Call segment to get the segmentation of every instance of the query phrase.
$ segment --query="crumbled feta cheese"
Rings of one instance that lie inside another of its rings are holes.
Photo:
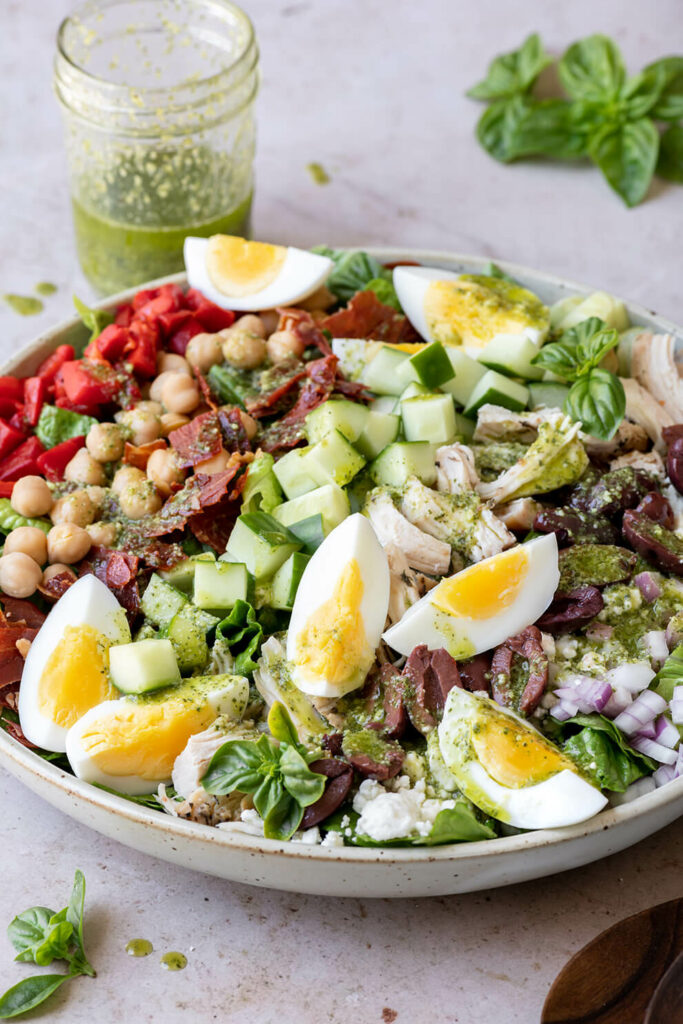
[[[404,776],[396,780],[392,791],[371,780],[364,780],[353,800],[353,808],[360,816],[356,825],[357,831],[376,841],[383,841],[415,835],[426,836],[430,831],[437,815],[442,809],[455,807],[455,803],[452,799],[445,800],[431,799],[426,796],[425,780],[419,780],[412,789],[405,785]]]
[[[327,848],[338,848],[344,846],[344,842],[343,837],[340,832],[331,830],[327,832],[321,843],[321,846]]]
[[[603,654],[596,651],[589,651],[584,654],[579,663],[579,667],[582,672],[592,673],[599,676],[606,670],[606,660]]]
[[[255,809],[244,809],[239,820],[219,823],[216,827],[229,831],[233,831],[256,836],[263,836],[263,821],[258,813]]]
[[[565,660],[571,660],[576,656],[578,649],[578,640],[570,636],[559,636],[556,640],[556,652],[559,657]]]
[[[302,832],[300,831],[296,832],[292,837],[292,841],[307,845],[317,845],[321,844],[322,840],[318,827],[316,826]]]

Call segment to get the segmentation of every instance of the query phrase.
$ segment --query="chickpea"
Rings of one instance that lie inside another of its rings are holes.
[[[255,314],[245,314],[239,318],[234,326],[263,338],[267,337],[265,326],[260,316]]]
[[[0,589],[10,597],[21,598],[30,597],[36,590],[42,579],[42,569],[28,554],[18,551],[0,557]]]
[[[184,357],[175,353],[160,352],[157,357],[157,374],[169,371],[181,372],[191,376],[191,369],[188,360]]]
[[[107,547],[111,547],[116,541],[118,532],[115,523],[99,521],[89,525],[86,529],[91,539],[93,545],[97,545]]]
[[[246,369],[254,369],[264,362],[266,355],[266,343],[260,335],[239,327],[240,321],[235,325],[220,332],[223,339],[223,355],[226,361],[239,368]]]
[[[108,491],[105,487],[90,485],[85,488],[85,491],[89,498],[96,512],[99,512],[107,496]]]
[[[9,554],[15,552],[22,552],[27,555],[40,565],[44,565],[47,560],[47,544],[45,532],[37,527],[17,527],[7,535],[4,546],[4,554]]]
[[[106,475],[100,462],[91,455],[86,448],[80,448],[65,467],[64,478],[69,481],[100,486],[106,483]]]
[[[152,514],[161,508],[162,500],[152,482],[145,478],[144,483],[138,483],[124,487],[119,496],[119,502],[121,510],[128,518],[137,520],[148,514]]]
[[[195,471],[199,473],[209,474],[213,474],[221,472],[226,469],[230,458],[229,454],[223,447],[217,454],[199,463],[195,467]]]
[[[240,410],[239,413],[241,421],[248,439],[251,441],[255,436],[258,430],[258,423],[251,415],[244,411]]]
[[[42,516],[50,511],[54,500],[51,491],[46,482],[42,477],[35,475],[26,475],[16,482],[12,491],[11,500],[11,506],[17,513],[26,517]]]
[[[202,373],[208,372],[212,366],[223,362],[223,350],[222,345],[224,340],[220,334],[200,333],[190,339],[186,351],[186,358],[190,365]]]
[[[101,463],[117,461],[122,456],[124,449],[124,440],[122,428],[116,423],[101,422],[92,426],[86,437],[86,447],[91,457]]]
[[[135,407],[137,411],[148,412],[160,417],[163,411],[163,407],[158,399],[152,399],[151,394],[151,387],[150,390],[150,398],[138,402]]]
[[[189,417],[176,413],[172,413],[164,413],[160,418],[162,426],[163,436],[166,437],[173,431],[190,422]]]
[[[324,284],[306,298],[297,302],[297,308],[303,309],[312,313],[318,313],[324,315],[326,310],[335,302],[335,297]]]
[[[266,337],[277,331],[280,320],[280,315],[276,310],[272,309],[270,310],[262,311],[259,315],[264,327]]]
[[[63,563],[56,563],[47,566],[43,572],[42,580],[43,586],[51,579],[58,575],[65,574],[69,575],[74,581],[77,577],[75,572],[67,565]]]
[[[196,383],[190,378],[182,374],[172,373],[165,381],[161,390],[162,401],[167,411],[172,413],[187,414],[196,409],[200,402],[200,394]]]
[[[145,473],[141,470],[135,467],[124,465],[115,473],[111,486],[112,491],[119,495],[124,488],[141,483],[146,479]]]
[[[84,527],[93,522],[96,514],[96,510],[87,493],[83,490],[78,490],[64,496],[57,501],[51,511],[51,519],[54,524],[69,524]]]
[[[156,440],[161,435],[161,424],[157,414],[144,408],[140,409],[136,408],[116,414],[117,421],[129,431],[132,443],[137,446]]]
[[[166,496],[170,495],[174,484],[182,484],[187,472],[180,466],[176,453],[171,449],[158,449],[151,454],[147,463],[147,476],[157,489],[161,495]]]
[[[162,391],[165,383],[171,378],[181,376],[187,379],[191,379],[189,374],[179,374],[179,371],[169,370],[162,373],[154,379],[151,386],[150,393],[160,404],[161,414],[163,414],[162,395]]]
[[[269,359],[274,363],[278,363],[292,356],[299,358],[303,355],[305,348],[305,344],[299,337],[289,330],[277,331],[270,336],[266,344],[266,348]]]
[[[52,528],[47,536],[48,557],[51,564],[62,563],[73,564],[85,557],[92,545],[89,533],[82,527],[70,522],[62,522]]]

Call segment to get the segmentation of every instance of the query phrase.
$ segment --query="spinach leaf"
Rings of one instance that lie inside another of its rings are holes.
[[[393,279],[381,277],[371,279],[365,287],[365,291],[373,291],[377,296],[380,302],[393,308],[399,312],[403,311],[393,284]]]
[[[220,622],[216,628],[217,638],[223,638],[226,642],[232,655],[235,659],[235,670],[238,674],[249,675],[253,672],[257,665],[257,660],[264,633],[263,627],[258,621],[253,607],[248,602],[238,599],[227,617]]]
[[[102,310],[89,307],[74,295],[73,298],[74,305],[83,323],[91,332],[90,342],[98,337],[105,327],[114,322],[114,315]]]
[[[490,62],[486,78],[468,90],[467,95],[474,99],[485,100],[505,99],[520,93],[527,93],[543,69],[552,62],[552,58],[544,51],[539,35],[534,33],[530,34],[519,49],[496,57]]]
[[[683,184],[683,125],[674,124],[669,127],[660,138],[660,149],[657,170],[658,175],[670,181]]]
[[[573,385],[565,401],[564,410],[576,421],[580,421],[585,432],[602,440],[609,440],[616,432],[625,414],[626,402],[623,386],[617,376],[601,368],[594,368],[579,378]]]
[[[0,1020],[10,1019],[35,1008],[46,1000],[65,982],[71,979],[72,975],[47,974],[28,977],[7,990],[0,998]]]
[[[87,435],[91,427],[97,423],[96,419],[90,416],[76,413],[70,410],[45,404],[42,408],[35,430],[36,435],[44,446],[49,449],[66,440]]]
[[[650,115],[657,120],[677,121],[683,117],[683,56],[668,56],[648,65],[644,72],[661,72],[663,81],[660,95],[656,105]]]
[[[355,811],[340,809],[323,824],[327,830],[343,833],[345,844],[359,847],[410,846],[428,846],[459,842],[480,841],[495,838],[497,834],[494,819],[485,818],[465,796],[457,796],[454,808],[445,808],[437,814],[431,829],[425,836],[417,835],[386,840],[375,840],[357,830],[359,816]],[[341,824],[344,819],[348,819],[348,824]]]
[[[609,184],[624,200],[627,206],[634,207],[645,197],[657,164],[659,145],[659,135],[653,122],[647,116],[634,120],[607,126],[593,138],[589,151],[591,158],[603,173]]]
[[[606,36],[595,34],[578,41],[568,48],[558,65],[559,77],[565,89],[573,99],[604,103],[616,100],[624,83],[625,71],[621,54],[615,43]]]
[[[563,748],[565,753],[601,788],[623,793],[631,783],[655,770],[657,764],[650,758],[637,752],[628,745],[625,738],[612,721],[598,714],[581,714],[567,721],[562,728],[563,734],[567,728],[579,726],[580,730],[565,740]]]
[[[328,290],[342,302],[347,302],[359,291],[366,290],[371,282],[381,278],[391,282],[391,272],[385,268],[373,257],[363,251],[352,251],[334,250],[324,246],[314,247],[313,252],[327,256],[336,264],[325,283]]]

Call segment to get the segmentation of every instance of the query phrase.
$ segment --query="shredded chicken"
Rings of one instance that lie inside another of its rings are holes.
[[[168,794],[163,783],[158,790],[157,798],[166,812],[173,816],[211,826],[216,826],[224,822],[239,820],[241,812],[241,804],[244,795],[236,791],[226,796],[218,797],[207,793],[201,786],[182,801],[173,800]]]
[[[672,334],[655,334],[644,330],[634,339],[631,357],[631,376],[652,395],[655,400],[671,417],[673,422],[683,422],[683,382],[680,378],[674,356],[675,340]]]
[[[385,550],[390,571],[390,596],[388,610],[388,620],[390,625],[401,619],[404,613],[426,593],[436,585],[437,581],[410,568],[408,561],[402,550],[392,543],[385,545]]]
[[[463,490],[470,490],[476,487],[479,482],[479,477],[475,464],[474,456],[470,448],[465,445],[456,443],[439,447],[436,452],[437,488],[440,492],[456,493]]]
[[[536,439],[540,424],[544,422],[553,422],[564,415],[558,408],[540,408],[536,410],[517,413],[511,411],[506,408],[491,404],[486,404],[480,407],[473,437],[474,441],[504,440],[531,443]]]
[[[610,458],[619,454],[634,451],[646,451],[649,445],[648,434],[642,426],[627,419],[623,419],[614,435],[609,441],[604,441],[583,433],[579,434],[589,455],[598,458]]]
[[[324,697],[310,696],[311,703],[315,709],[334,729],[340,730],[344,727],[345,717],[338,712],[337,705],[337,699]]]
[[[427,534],[447,543],[470,562],[476,562],[495,554],[516,543],[516,539],[505,526],[480,499],[475,491],[461,491],[453,494],[434,491],[427,487],[416,477],[410,477],[404,487],[399,509],[409,521]]]
[[[620,378],[626,395],[626,417],[643,427],[659,452],[664,453],[666,449],[661,432],[663,427],[672,425],[676,422],[672,415],[634,378]]]
[[[221,716],[207,729],[191,736],[182,752],[178,755],[173,766],[172,779],[173,785],[177,793],[187,799],[200,788],[202,779],[214,754],[226,740],[227,732],[235,730],[235,723]]]
[[[300,739],[305,742],[323,735],[329,728],[328,724],[313,706],[311,699],[296,687],[291,681],[287,667],[285,651],[279,639],[272,635],[263,645],[257,667],[253,674],[254,683],[268,709],[277,701],[283,703],[287,709]]]
[[[617,469],[626,466],[644,470],[652,474],[662,481],[666,478],[666,469],[662,457],[659,452],[654,449],[648,452],[636,451],[628,452],[617,457],[610,462],[610,469]]]
[[[365,510],[383,547],[392,544],[403,552],[411,568],[434,575],[448,575],[451,561],[451,548],[449,544],[430,535],[410,522],[395,506],[391,496],[386,490],[378,489],[371,493],[365,506]]]
[[[537,513],[544,507],[532,498],[527,497],[515,499],[513,501],[496,506],[493,510],[496,516],[508,529],[518,531],[528,530],[532,528]]]

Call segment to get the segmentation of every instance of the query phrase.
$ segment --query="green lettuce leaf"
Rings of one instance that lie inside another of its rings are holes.
[[[250,675],[256,667],[258,655],[263,638],[263,629],[257,618],[253,606],[246,601],[238,600],[227,617],[220,622],[216,628],[217,637],[221,637],[226,641],[235,660],[234,671],[239,674]]]
[[[488,840],[496,837],[495,823],[492,819],[483,817],[469,800],[463,796],[458,796],[455,800],[455,807],[442,809],[437,815],[431,830],[426,836],[403,837],[397,839],[377,841],[356,831],[359,814],[353,811],[341,809],[324,822],[323,827],[328,830],[340,832],[343,836],[346,845],[365,847],[404,846],[429,846],[450,843]],[[341,821],[349,818],[349,824],[342,827]]]
[[[578,714],[563,724],[562,733],[569,727],[579,726],[580,730],[567,738],[563,747],[564,751],[599,788],[623,793],[631,783],[657,769],[657,763],[630,747],[623,735],[610,719],[598,714]]]
[[[76,296],[74,294],[73,299],[74,305],[83,323],[91,332],[90,342],[98,337],[105,327],[114,322],[114,315],[106,311],[89,307]]]
[[[97,423],[96,419],[90,416],[76,413],[70,410],[45,404],[42,408],[35,430],[36,435],[44,446],[49,449],[66,440],[73,438],[87,435],[91,427]]]
[[[358,291],[367,290],[370,283],[379,280],[384,280],[391,284],[392,276],[390,271],[385,268],[372,256],[361,250],[353,251],[334,250],[324,246],[319,246],[311,250],[316,253],[327,256],[336,264],[325,283],[330,292],[342,302],[347,303]]]

